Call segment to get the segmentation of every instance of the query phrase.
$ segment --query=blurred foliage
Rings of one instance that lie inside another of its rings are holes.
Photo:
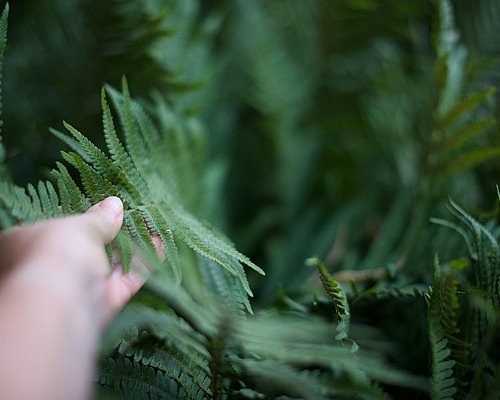
[[[165,161],[156,160],[186,211],[224,231],[240,250],[266,271],[266,276],[249,275],[258,317],[243,323],[238,317],[225,319],[203,302],[208,289],[223,303],[233,286],[216,274],[212,263],[180,250],[184,284],[187,293],[192,310],[178,304],[158,286],[144,291],[126,314],[117,333],[135,329],[134,333],[116,340],[111,361],[105,362],[101,384],[113,389],[132,390],[134,376],[141,375],[152,388],[158,378],[163,394],[172,390],[171,381],[186,383],[170,369],[159,377],[146,372],[159,352],[176,348],[165,336],[174,317],[155,325],[156,314],[147,314],[164,302],[194,327],[199,359],[189,352],[210,382],[181,362],[180,373],[188,371],[201,390],[186,397],[219,393],[222,398],[354,398],[427,398],[425,392],[414,390],[409,378],[388,374],[386,379],[347,361],[328,367],[322,360],[304,362],[305,350],[286,358],[286,340],[324,342],[324,320],[346,324],[336,331],[345,333],[362,349],[409,373],[431,378],[432,398],[496,398],[500,391],[498,311],[500,287],[496,248],[500,234],[495,187],[499,170],[500,143],[495,122],[500,114],[498,98],[500,51],[498,41],[500,6],[497,0],[414,1],[364,0],[236,0],[228,1],[166,0],[18,0],[11,5],[8,48],[5,60],[3,132],[7,163],[15,182],[22,185],[48,176],[48,170],[64,145],[49,134],[49,126],[59,129],[64,118],[103,148],[99,90],[105,82],[115,87],[126,74],[131,92],[166,137]],[[279,310],[307,320],[299,327],[318,325],[305,333],[281,330],[279,319],[269,328],[259,320],[260,313],[275,315]],[[304,261],[314,255],[326,262],[319,275]],[[285,341],[273,350],[260,335],[277,335]],[[240,336],[239,325],[247,323],[257,338]],[[209,326],[191,320],[199,306]],[[322,292],[320,281],[324,281],[335,307]],[[143,387],[144,398],[158,398]],[[449,221],[448,205],[457,221]],[[467,210],[447,200],[451,197]]]

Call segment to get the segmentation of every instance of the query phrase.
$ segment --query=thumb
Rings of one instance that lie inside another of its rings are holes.
[[[90,208],[82,215],[80,217],[85,226],[101,241],[105,244],[110,243],[115,238],[119,231],[123,222],[123,205],[121,200],[117,197],[111,196],[96,204]]]

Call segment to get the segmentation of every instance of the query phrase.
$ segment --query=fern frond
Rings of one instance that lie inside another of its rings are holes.
[[[449,201],[452,208],[450,211],[462,221],[467,226],[472,230],[477,240],[481,234],[487,238],[490,245],[495,254],[499,253],[498,252],[498,245],[496,240],[489,230],[487,229],[480,223],[456,203],[451,199]]]
[[[3,222],[7,227],[19,222],[32,223],[44,219],[61,216],[63,213],[59,206],[59,197],[51,182],[39,182],[37,188],[30,184],[26,190],[6,181],[0,181],[0,207],[5,210],[4,220]]]
[[[142,330],[160,341],[162,346],[175,349],[183,353],[201,369],[207,373],[209,372],[208,361],[210,356],[206,343],[206,337],[191,326],[184,317],[179,315],[170,308],[167,304],[163,304],[163,310],[156,310],[144,304],[135,304],[129,306],[118,319],[115,335],[120,337],[119,343],[114,347],[118,347],[120,352],[126,355],[132,354],[125,351],[130,345],[134,345],[138,338],[138,332]],[[175,285],[176,290],[182,291],[181,286]]]
[[[101,368],[98,381],[102,385],[114,389],[114,391],[120,394],[126,399],[134,400],[139,399],[163,399],[168,398],[189,399],[188,394],[182,389],[178,385],[173,379],[169,379],[165,372],[126,358],[115,360],[111,358],[101,364]]]
[[[101,91],[101,105],[103,112],[103,130],[107,146],[111,155],[112,160],[116,163],[121,166],[127,171],[134,169],[133,163],[118,137],[115,128],[111,111],[106,100],[106,96],[104,88]]]
[[[458,282],[451,276],[442,274],[439,262],[436,255],[435,264],[435,280],[429,296],[428,316],[429,334],[432,356],[432,376],[431,380],[433,389],[432,393],[433,399],[439,400],[452,399],[457,391],[456,382],[454,376],[454,367],[456,363],[452,356],[452,352],[449,346],[450,340],[458,333],[456,309],[458,308],[457,291]]]
[[[163,215],[174,233],[178,235],[187,245],[199,254],[216,262],[227,270],[232,274],[238,277],[249,296],[253,296],[252,295],[246,276],[241,273],[242,269],[239,260],[234,260],[231,254],[225,254],[226,244],[222,250],[219,246],[221,238],[213,242],[209,239],[213,238],[213,234],[205,235],[209,231],[198,223],[193,227],[188,221],[195,221],[192,217],[183,210],[170,210],[167,206],[162,209],[164,211]],[[243,255],[237,258],[244,259]],[[263,271],[257,267],[258,272]],[[234,248],[231,252],[235,252]]]
[[[111,88],[106,88],[119,115],[127,146],[126,149],[121,145],[116,133],[109,108],[102,93],[103,120],[108,146],[114,160],[103,159],[103,153],[97,150],[72,129],[70,131],[89,156],[95,169],[111,182],[118,181],[116,187],[119,191],[119,196],[140,192],[144,199],[148,197],[153,200],[153,204],[144,204],[139,197],[134,195],[130,200],[131,213],[136,208],[140,210],[143,219],[150,233],[159,234],[165,246],[166,261],[180,282],[181,272],[175,242],[177,237],[201,255],[215,261],[236,276],[247,293],[252,294],[241,263],[263,274],[261,269],[234,248],[233,244],[200,222],[180,205],[178,198],[169,194],[171,188],[160,190],[159,185],[173,183],[168,181],[161,183],[152,168],[147,168],[147,159],[160,160],[164,157],[163,150],[169,146],[163,147],[164,142],[173,138],[166,136],[162,139],[153,123],[139,105],[130,99],[125,78],[123,84],[123,93],[120,94]],[[139,217],[134,225],[130,217],[126,218],[130,232],[140,239]],[[124,163],[125,173],[132,172],[125,180],[119,178],[116,164]],[[100,170],[100,166],[106,165],[111,174]],[[189,154],[189,149],[185,148],[184,153]],[[141,237],[146,238],[144,229]],[[134,186],[128,191],[128,185]],[[143,180],[142,175],[148,173]],[[192,160],[185,163],[191,164]]]
[[[10,216],[8,226],[12,225],[20,221],[30,223],[47,218],[44,214],[41,207],[41,203],[39,199],[39,193],[35,191],[33,187],[29,190],[33,191],[36,198],[34,206],[31,198],[24,189],[17,186],[6,181],[0,181],[0,205],[1,203],[9,216]]]
[[[104,153],[82,134],[74,128],[65,122],[64,125],[66,128],[80,144],[83,151],[83,155],[90,159],[95,170],[103,177],[101,178],[110,182],[116,181],[116,186],[120,189],[121,197],[133,207],[143,202],[143,198],[140,191],[134,183],[132,183],[125,170],[121,167],[113,163]],[[84,164],[78,163],[80,165]]]
[[[34,186],[30,183],[29,185],[28,183],[27,189],[28,193],[32,200],[32,204],[33,208],[37,210],[38,212],[43,213],[42,208],[41,201],[37,191]]]
[[[205,337],[196,331],[184,320],[178,316],[167,306],[159,310],[155,310],[145,305],[129,305],[118,318],[114,326],[112,335],[121,339],[112,346],[116,348],[116,353],[113,357],[117,363],[126,359],[141,366],[148,366],[164,374],[164,379],[174,381],[180,392],[179,396],[190,399],[205,398],[211,398],[210,384],[209,353],[205,345],[206,341]],[[122,377],[115,375],[109,376],[105,368],[99,379],[103,385],[117,388],[122,386]],[[176,286],[176,290],[183,290]]]
[[[164,253],[167,263],[171,268],[177,282],[180,283],[182,279],[182,271],[179,260],[177,248],[173,234],[161,213],[157,207],[149,207],[149,208],[140,209],[144,219],[147,224],[148,228],[152,234],[159,235],[165,248]]]
[[[64,160],[77,169],[80,174],[81,180],[86,194],[93,203],[96,203],[108,196],[120,196],[124,197],[122,193],[119,192],[118,188],[111,183],[108,179],[101,175],[83,160],[78,154],[61,152],[61,154]]]
[[[474,244],[469,235],[462,227],[450,221],[444,219],[438,218],[431,218],[429,222],[446,227],[455,231],[464,239],[468,252],[470,255],[474,254]]]
[[[172,345],[168,345],[158,342],[157,338],[145,331],[139,333],[135,328],[132,333],[125,338],[120,344],[118,351],[119,354],[143,365],[150,366],[163,372],[185,390],[191,398],[197,398],[202,391],[206,397],[211,396],[209,371],[205,359],[202,364],[198,361],[201,355],[193,352],[189,353]]]
[[[497,280],[500,275],[498,255],[499,255],[499,248],[496,240],[488,229],[450,199],[450,211],[466,225],[473,235],[475,254],[471,254],[471,258],[476,258],[478,262],[476,274],[477,280],[476,284],[481,289],[491,293],[495,293],[496,289]],[[486,237],[487,244],[485,247],[484,239]]]
[[[500,276],[498,254],[498,245],[495,235],[490,231],[491,223],[488,227],[482,224],[450,199],[450,212],[459,219],[463,226],[461,234],[465,236],[469,244],[469,255],[471,259],[474,276],[472,283],[473,287],[468,289],[466,293],[478,295],[493,308],[499,300],[498,284]],[[489,318],[484,309],[473,307],[467,316],[467,320],[472,322],[466,325],[465,336],[470,343],[463,342],[450,332],[445,332],[448,338],[453,357],[457,360],[456,375],[458,383],[467,384],[461,380],[472,370],[474,374],[472,379],[466,379],[473,382],[469,385],[476,388],[485,368],[484,357],[485,348],[484,343],[495,322]]]
[[[427,380],[412,376],[395,369],[380,360],[365,356],[360,352],[353,354],[351,350],[333,340],[330,326],[323,321],[309,317],[305,319],[280,316],[272,317],[256,317],[238,321],[234,323],[235,329],[234,338],[238,340],[239,346],[248,357],[260,359],[270,359],[306,368],[311,365],[324,367],[330,370],[337,367],[343,371],[349,371],[366,374],[368,378],[381,382],[412,387],[425,390],[427,386]]]
[[[91,160],[80,143],[75,139],[65,134],[60,131],[53,128],[49,128],[49,130],[56,138],[60,140],[64,143],[71,149],[82,157],[88,164]]]
[[[151,118],[137,102],[132,101],[132,106],[133,112],[135,117],[145,144],[147,148],[148,154],[155,154],[154,150],[158,148],[158,146],[161,142],[160,134],[158,129]],[[107,87],[107,90],[114,91],[114,89],[110,87]],[[145,161],[150,158],[147,158]]]
[[[145,356],[141,354],[140,360],[141,364],[150,366],[162,371],[170,378],[176,381],[178,385],[184,389],[191,399],[203,398],[211,398],[212,393],[210,387],[211,380],[208,374],[183,353],[170,349],[157,349],[151,355]]]
[[[238,278],[228,272],[227,270],[219,268],[217,263],[204,257],[199,257],[199,261],[201,264],[201,269],[205,283],[210,293],[220,298],[221,303],[225,304],[230,310],[238,314],[247,311],[251,314],[254,314],[246,292],[238,282]]]
[[[368,297],[372,297],[380,300],[381,299],[413,298],[423,298],[428,289],[428,287],[422,284],[418,284],[405,286],[391,285],[382,285],[380,282],[373,287],[369,289],[358,294],[356,298],[352,301],[352,305],[364,298]]]
[[[218,249],[227,256],[238,261],[242,264],[246,265],[261,275],[265,275],[265,272],[247,257],[235,249],[234,245],[221,235],[216,233],[215,230],[204,225],[192,216],[191,214],[185,212],[180,208],[179,212],[181,220],[185,225],[197,230],[203,235],[210,244]]]
[[[115,153],[120,155],[120,161],[116,160],[119,166],[123,167],[130,180],[137,186],[139,192],[149,191],[147,186],[139,170],[139,166],[145,162],[149,156],[145,149],[145,145],[141,136],[140,136],[137,124],[131,108],[131,101],[126,80],[124,77],[122,80],[122,93],[120,96],[112,95],[111,98],[119,116],[127,148],[127,152],[125,152],[122,146],[117,138],[109,110],[109,108],[104,111],[103,120],[109,127],[110,131],[110,137],[115,136],[107,145],[111,144],[110,152]],[[108,106],[104,101],[103,105]]]
[[[437,109],[438,115],[445,115],[458,101],[463,89],[465,72],[465,63],[467,55],[467,51],[459,40],[460,36],[455,25],[455,18],[452,3],[448,0],[437,0],[436,5],[438,17],[437,24],[434,34],[434,41],[438,56],[438,65],[441,71],[440,75],[440,94]]]
[[[491,127],[496,125],[496,120],[493,118],[486,119],[477,121],[473,121],[461,128],[450,136],[445,138],[437,144],[436,149],[437,153],[443,152],[447,152],[458,149],[462,148],[466,144],[471,141],[480,134],[484,131]]]
[[[285,389],[287,394],[296,398],[316,400],[327,399],[328,390],[316,374],[314,374],[309,371],[302,371],[285,364],[280,363],[272,360],[260,360],[242,359],[236,361],[243,369],[244,373],[250,377],[257,383],[257,387],[266,392],[272,392],[274,388]]]
[[[499,156],[500,156],[500,147],[494,147],[490,148],[484,148],[472,150],[455,158],[442,167],[442,171],[440,171],[439,176],[442,177],[459,172],[463,170],[469,169],[483,162]]]
[[[139,133],[137,122],[132,110],[131,100],[127,81],[125,77],[122,77],[122,103],[120,108],[121,110],[120,116],[125,139],[130,156],[136,165],[141,163],[149,157],[145,150],[145,145],[143,140]]]
[[[493,86],[483,91],[473,94],[462,100],[458,102],[449,110],[444,114],[437,119],[437,124],[440,128],[448,126],[454,123],[460,118],[462,118],[482,104],[484,100],[488,98],[494,94],[496,90]]]
[[[38,184],[38,192],[43,212],[48,218],[62,216],[62,213],[59,207],[59,198],[51,182],[47,181],[47,182],[40,181]]]
[[[63,164],[56,162],[57,170],[51,171],[51,174],[56,180],[58,188],[61,206],[62,210],[64,214],[83,213],[92,205],[90,203],[80,190],[69,174],[66,168]]]
[[[432,394],[432,398],[436,400],[452,400],[454,395],[457,391],[455,384],[455,380],[453,377],[453,368],[456,362],[448,358],[450,357],[451,352],[447,346],[448,342],[445,336],[439,321],[433,316],[429,316],[429,336],[431,344],[431,350],[433,359],[432,370],[432,376],[431,381],[433,389]]]
[[[343,396],[354,396],[369,400],[390,400],[392,397],[378,384],[368,379],[362,379],[354,374],[346,377],[342,376],[334,380],[328,381],[328,385],[330,386],[333,393]]]
[[[228,341],[232,332],[232,318],[225,315],[220,318],[217,327],[217,332],[209,343],[210,361],[209,365],[211,374],[211,388],[212,394],[215,399],[222,397],[226,390],[223,379],[223,371],[226,365],[227,361],[226,353],[228,352]]]
[[[475,115],[495,92],[496,88],[492,87],[468,95],[465,98],[463,94],[466,81],[466,70],[467,52],[460,40],[460,35],[455,26],[454,10],[450,0],[437,0],[438,19],[435,34],[435,45],[438,55],[436,65],[439,90],[434,121],[435,129],[433,133],[435,144],[429,155],[429,165],[438,179],[446,178],[453,174],[472,168],[478,164],[500,155],[500,149],[496,147],[490,147],[475,149],[462,149],[471,141],[496,123],[493,118],[486,118],[478,121],[474,120]]]
[[[332,278],[323,262],[316,257],[306,260],[306,264],[317,268],[323,288],[329,296],[334,304],[336,317],[338,323],[337,328],[338,333],[336,337],[337,340],[341,340],[348,339],[349,334],[350,316],[350,310],[346,295],[341,286]],[[353,340],[353,351],[357,350],[357,345]]]
[[[127,233],[127,229],[123,224],[115,240],[120,260],[121,264],[123,268],[124,272],[129,272],[129,268],[131,264],[133,251],[133,244],[130,239]]]

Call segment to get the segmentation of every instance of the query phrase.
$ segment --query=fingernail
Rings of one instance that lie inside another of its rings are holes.
[[[116,215],[122,212],[123,207],[122,202],[118,197],[112,196],[105,199],[100,203],[99,204],[99,208],[105,209],[106,210]]]

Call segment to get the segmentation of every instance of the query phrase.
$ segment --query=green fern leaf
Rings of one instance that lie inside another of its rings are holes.
[[[246,309],[251,314],[253,314],[252,308],[245,290],[239,283],[237,277],[231,274],[226,270],[219,267],[217,263],[204,257],[199,257],[203,276],[206,284],[212,293],[219,297],[221,302],[227,306],[232,311],[238,314],[244,313]]]
[[[34,209],[41,213],[43,213],[41,201],[37,191],[33,185],[32,184],[28,184],[27,189],[30,196],[32,200],[32,205]]]
[[[439,153],[459,149],[472,140],[485,130],[495,125],[496,125],[496,120],[492,118],[483,120],[475,121],[468,124],[437,144],[436,152]]]
[[[178,217],[177,221],[187,229],[198,232],[210,245],[216,248],[226,255],[246,265],[254,270],[261,275],[265,275],[265,272],[248,258],[236,250],[233,245],[229,243],[219,235],[214,233],[214,231],[208,228],[188,213],[181,208],[177,208]]]
[[[450,125],[456,121],[460,118],[466,115],[483,103],[485,99],[489,98],[491,96],[495,93],[496,89],[492,87],[482,91],[474,94],[462,100],[457,103],[448,111],[437,120],[437,125],[442,128]]]
[[[317,268],[322,285],[334,304],[338,324],[337,327],[337,334],[336,339],[341,340],[348,339],[348,334],[350,322],[350,310],[346,295],[341,286],[332,278],[323,262],[321,262],[318,258],[314,257],[306,260],[306,264]],[[352,351],[355,352],[358,348],[357,344],[351,340],[352,344]]]
[[[437,0],[436,5],[438,17],[434,37],[435,46],[438,56],[437,64],[438,70],[438,76],[440,89],[437,107],[437,116],[447,115],[454,106],[459,100],[464,86],[466,61],[467,54],[466,50],[459,40],[460,36],[457,31],[455,24],[455,18],[452,3],[448,0]]]
[[[81,156],[84,161],[91,164],[91,160],[85,151],[82,145],[75,139],[53,128],[49,128],[49,131],[58,139],[65,143],[68,147]]]
[[[62,202],[63,209],[67,214],[76,213],[81,213],[87,210],[91,205],[74,181],[71,177],[68,171],[64,165],[56,161],[56,165],[59,171],[53,171],[54,176],[56,177],[60,194],[63,191],[67,193],[67,202]]]
[[[111,182],[101,175],[90,166],[84,162],[82,158],[78,154],[61,152],[62,155],[65,160],[77,169],[80,174],[85,191],[92,202],[96,203],[108,196],[118,196],[122,195],[117,188]]]
[[[122,113],[120,114],[127,147],[131,157],[134,162],[139,163],[147,159],[148,155],[145,151],[143,139],[139,134],[138,127],[134,115],[132,111],[131,100],[127,81],[125,77],[122,77],[122,108],[121,106]]]
[[[154,368],[130,361],[127,357],[122,360],[117,360],[109,359],[101,365],[101,370],[98,381],[101,385],[112,388],[126,399],[134,400],[139,398],[150,399],[156,399],[175,398],[184,399],[188,398],[186,393],[180,390],[175,381],[171,380],[162,372]]]
[[[31,197],[27,195],[24,189],[5,181],[0,181],[0,201],[13,219],[8,225],[12,225],[19,221],[30,223],[46,218],[45,217],[39,206],[33,206]]]
[[[134,182],[140,192],[147,192],[147,187],[141,175],[137,169],[137,165],[142,163],[149,158],[145,150],[130,109],[130,98],[125,96],[121,96],[125,99],[122,104],[114,103],[117,109],[121,120],[126,139],[128,152],[127,153],[117,136],[112,117],[111,112],[105,98],[105,89],[101,90],[101,102],[103,110],[103,124],[106,141],[114,162],[124,170],[131,182]],[[139,158],[136,153],[140,152],[143,157]],[[141,147],[142,151],[137,148]]]
[[[123,225],[118,234],[116,238],[116,243],[118,251],[120,257],[120,261],[123,268],[124,272],[129,272],[129,266],[131,265],[133,249],[132,248],[132,244],[129,237],[127,233],[127,229],[125,225]]]
[[[462,358],[467,355],[468,349],[467,344],[456,337],[459,332],[457,325],[457,310],[459,306],[458,299],[458,281],[452,276],[442,272],[437,256],[435,257],[435,275],[434,284],[430,291],[428,298],[428,316],[429,334],[432,356],[432,397],[437,400],[452,399],[457,391],[457,383],[455,377],[456,373],[455,368],[458,359]]]
[[[119,186],[122,198],[130,204],[130,206],[134,207],[143,202],[143,199],[141,193],[135,184],[132,183],[124,170],[120,166],[116,166],[106,155],[83,135],[73,127],[66,123],[64,125],[68,131],[72,134],[82,147],[85,156],[90,159],[96,171],[101,175],[103,179],[111,182],[116,181]]]
[[[450,199],[450,211],[466,225],[472,233],[474,245],[474,251],[470,256],[478,259],[478,263],[476,273],[476,283],[481,290],[491,293],[495,293],[496,289],[496,280],[500,274],[498,263],[498,259],[499,249],[497,241],[490,231],[486,227],[480,223]],[[486,238],[487,245],[485,247],[484,238]]]
[[[167,206],[162,208],[164,217],[167,222],[168,226],[171,226],[174,233],[180,236],[185,243],[199,254],[216,262],[229,271],[232,275],[238,276],[248,295],[253,296],[245,275],[241,274],[240,263],[227,256],[217,245],[217,242],[213,243],[204,235],[207,230],[198,223],[193,226],[186,221],[193,219],[183,211],[179,211],[175,212]]]
[[[141,212],[152,234],[159,235],[165,248],[164,256],[166,257],[166,261],[172,270],[176,280],[179,284],[182,279],[182,271],[179,260],[177,248],[172,231],[171,231],[161,213],[157,207],[150,207],[146,209],[141,209]]]
[[[129,171],[134,169],[133,163],[118,137],[115,128],[111,111],[106,100],[106,96],[104,88],[101,91],[101,105],[103,112],[103,129],[106,142],[113,161],[119,165],[123,166],[125,170]]]
[[[492,158],[500,156],[500,147],[494,147],[492,148],[485,148],[473,150],[461,155],[456,158],[452,160],[444,166],[441,169],[438,173],[438,176],[442,178],[455,173],[468,169],[477,165]]]

